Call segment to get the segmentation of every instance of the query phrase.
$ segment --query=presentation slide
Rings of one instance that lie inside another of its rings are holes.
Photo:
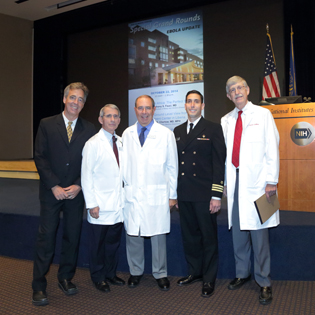
[[[198,10],[142,21],[136,22],[129,24],[128,65],[129,81],[129,125],[133,124],[137,121],[134,110],[135,103],[135,99],[139,96],[144,94],[149,95],[155,100],[156,108],[154,119],[172,130],[178,125],[186,121],[187,117],[184,106],[186,93],[191,90],[197,90],[204,94],[204,84],[203,77],[204,73],[203,52],[203,35],[202,12]]]

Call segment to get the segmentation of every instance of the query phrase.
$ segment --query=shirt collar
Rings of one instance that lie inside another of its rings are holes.
[[[195,127],[200,120],[202,116],[201,116],[193,122],[189,122],[191,121],[187,120],[187,128],[189,129],[190,128],[190,124],[193,123],[193,129]]]
[[[62,115],[65,123],[66,129],[70,120],[66,119],[68,118],[64,115],[64,112],[62,112]],[[73,122],[72,120],[72,124],[71,126],[72,130],[74,130],[76,123],[78,119],[77,117]]]
[[[107,131],[103,128],[101,128],[103,131],[105,136],[109,142],[112,142],[112,138],[114,135],[116,139],[117,138],[115,132],[113,133],[115,134],[112,134]]]
[[[146,126],[145,127],[147,128],[146,132],[149,133],[154,123],[154,119],[152,119],[152,121]],[[138,121],[137,124],[137,131],[139,135],[141,131],[141,130],[143,127]]]
[[[242,110],[245,115],[246,113],[247,112],[249,108],[248,104],[252,104],[250,103],[252,102],[248,101],[245,106],[241,109],[241,110],[241,112]],[[236,106],[234,109],[236,111],[234,112],[236,116],[238,116],[238,112],[240,111]]]

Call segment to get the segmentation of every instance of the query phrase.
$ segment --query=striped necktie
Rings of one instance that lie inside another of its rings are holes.
[[[72,136],[73,133],[72,128],[71,126],[73,122],[71,121],[68,122],[67,130],[67,134],[69,143],[70,143]]]

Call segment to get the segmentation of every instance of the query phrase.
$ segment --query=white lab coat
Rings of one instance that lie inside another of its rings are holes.
[[[154,121],[154,123],[142,148],[140,144],[137,131],[137,123],[125,130],[122,136],[124,145],[123,150],[123,154],[124,168],[123,173],[125,197],[124,218],[125,229],[129,235],[138,236],[153,236],[170,232],[170,218],[169,199],[177,199],[177,189],[178,161],[176,145],[174,134],[167,128]]]
[[[87,219],[91,224],[112,225],[123,221],[123,215],[122,211],[123,205],[122,170],[123,165],[121,156],[122,150],[122,140],[118,135],[116,143],[119,155],[120,167],[118,166],[112,146],[106,137],[102,128],[101,128],[99,132],[87,141],[84,147],[82,154],[81,184],[86,204],[86,208],[93,208],[97,206],[100,208],[99,214],[99,218],[97,219],[91,217],[89,211]]]
[[[241,230],[255,230],[277,226],[279,223],[279,210],[262,225],[253,202],[265,193],[265,188],[267,183],[278,183],[279,171],[279,134],[272,115],[269,110],[258,106],[248,102],[243,109],[242,119],[243,131],[241,141],[239,163],[239,206],[240,226]],[[220,119],[222,126],[227,149],[226,168],[227,199],[228,203],[228,214],[229,230],[232,225],[232,210],[234,199],[234,194],[236,174],[235,168],[232,163],[232,154],[236,121],[238,116],[238,111],[236,108]]]

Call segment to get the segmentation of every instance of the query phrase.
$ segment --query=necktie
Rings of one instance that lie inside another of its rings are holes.
[[[190,128],[188,134],[190,134],[193,129],[193,125],[195,124],[191,123],[190,124]]]
[[[237,168],[239,165],[239,155],[240,147],[242,132],[242,121],[241,117],[242,111],[238,111],[238,116],[235,128],[234,140],[232,156],[232,161],[233,165]]]
[[[147,128],[146,127],[142,127],[141,130],[141,134],[140,132],[139,138],[141,146],[143,146],[143,145],[145,141],[144,137],[144,133]]]
[[[70,142],[72,137],[73,131],[72,133],[72,128],[71,126],[73,122],[71,121],[68,122],[67,130],[68,140],[70,144]]]
[[[119,158],[117,146],[116,144],[117,138],[113,135],[112,139],[113,143],[113,150],[119,167]]]

